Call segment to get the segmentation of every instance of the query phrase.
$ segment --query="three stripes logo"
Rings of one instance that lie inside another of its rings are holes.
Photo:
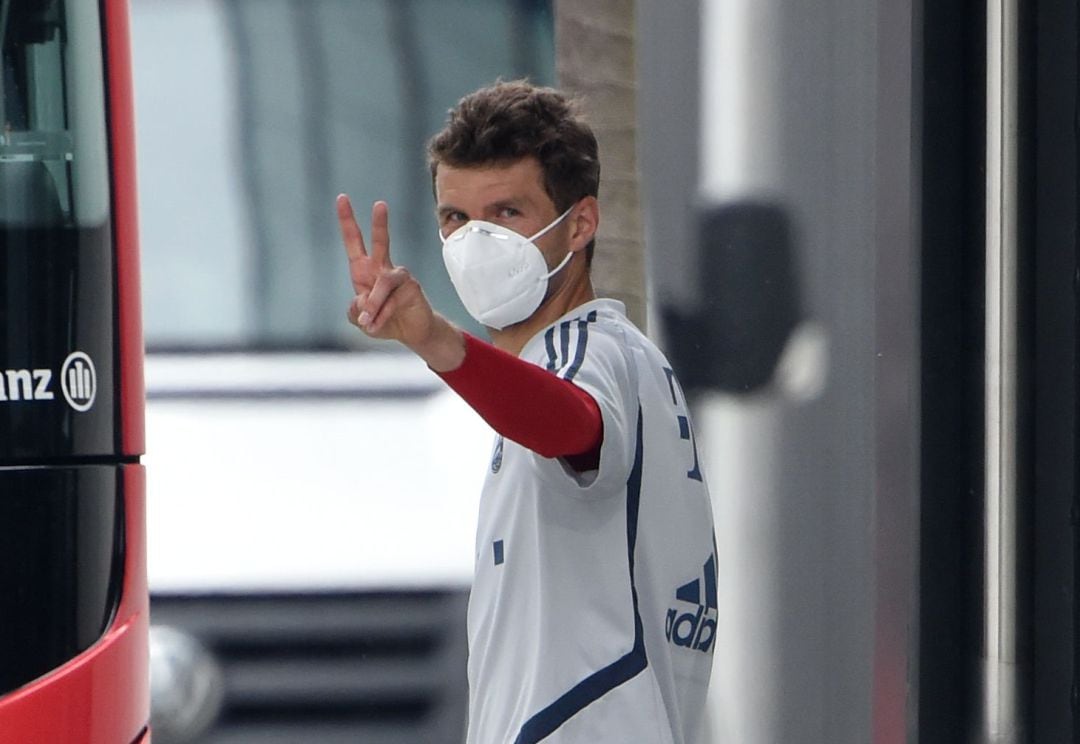
[[[95,367],[90,357],[82,351],[74,351],[66,359],[61,370],[61,389],[66,400],[73,409],[80,412],[88,411],[93,405],[96,395],[97,380]]]
[[[588,313],[585,317],[568,320],[548,329],[545,335],[545,348],[547,356],[546,369],[569,381],[573,381],[585,360],[588,338],[589,324],[597,322],[597,314],[595,310]],[[556,339],[556,331],[558,331],[558,339]]]
[[[710,555],[703,567],[703,577],[696,579],[677,588],[674,599],[682,605],[668,610],[666,621],[666,638],[676,646],[707,653],[711,651],[715,639],[718,609],[717,604],[717,579],[715,555]],[[704,596],[701,590],[704,584]]]

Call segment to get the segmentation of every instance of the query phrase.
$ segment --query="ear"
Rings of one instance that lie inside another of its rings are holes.
[[[570,233],[570,252],[577,252],[585,249],[594,238],[599,224],[599,207],[597,199],[592,196],[586,196],[576,205],[573,212],[568,217]]]

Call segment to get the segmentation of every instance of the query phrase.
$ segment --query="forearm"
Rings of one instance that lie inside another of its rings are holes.
[[[602,439],[603,425],[599,407],[592,397],[576,385],[462,332],[461,363],[449,371],[432,368],[500,434],[545,457],[570,457],[583,454],[593,456],[574,459],[573,464],[580,469],[594,466]]]

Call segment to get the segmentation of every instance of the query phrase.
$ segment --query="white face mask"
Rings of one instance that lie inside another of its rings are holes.
[[[477,321],[488,327],[499,330],[524,320],[534,313],[545,297],[549,279],[569,262],[573,254],[569,252],[556,268],[549,272],[541,251],[533,242],[559,224],[573,210],[573,206],[529,239],[508,228],[480,220],[470,221],[445,238],[439,233],[443,243],[443,257],[449,276],[464,306]]]

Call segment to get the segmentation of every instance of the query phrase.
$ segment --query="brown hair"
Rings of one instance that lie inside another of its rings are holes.
[[[513,161],[530,156],[539,161],[544,176],[544,189],[560,214],[585,196],[598,196],[600,168],[596,138],[581,114],[575,101],[556,89],[536,86],[524,80],[500,81],[465,96],[449,112],[446,126],[428,142],[428,158],[433,184],[440,162],[456,167],[474,167]],[[594,241],[586,249],[587,262],[591,263]]]

